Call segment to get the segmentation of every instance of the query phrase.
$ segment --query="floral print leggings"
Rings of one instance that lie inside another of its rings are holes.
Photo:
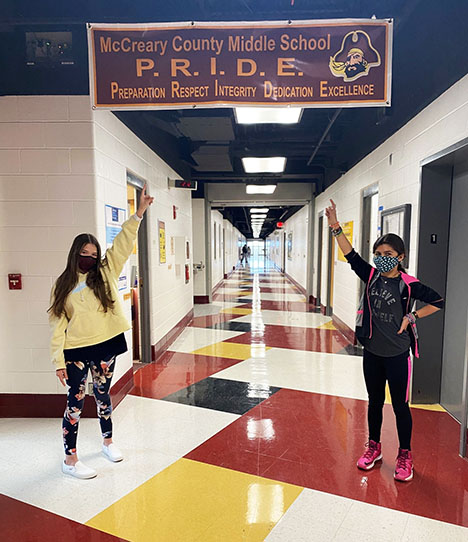
[[[76,453],[76,445],[79,421],[84,404],[87,375],[90,369],[93,381],[93,389],[103,438],[112,438],[112,422],[111,418],[112,408],[109,392],[111,383],[116,356],[112,355],[100,361],[66,361],[68,393],[67,404],[62,424],[65,453],[71,455]]]

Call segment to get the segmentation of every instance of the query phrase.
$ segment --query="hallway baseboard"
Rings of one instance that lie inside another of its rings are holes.
[[[66,403],[66,394],[8,394],[0,394],[0,418],[62,418]],[[110,392],[113,408],[114,410],[134,386],[133,373],[133,368],[130,368],[111,388]],[[84,418],[97,418],[96,405],[93,397],[87,395],[81,417]]]
[[[186,316],[181,320],[165,335],[154,345],[152,345],[152,361],[154,362],[158,360],[158,358],[168,350],[170,346],[177,338],[187,326],[193,318],[194,314],[193,307]]]
[[[307,298],[307,292],[305,288],[300,284],[291,276],[288,273],[284,272],[284,276],[290,281],[291,281],[298,290]]]
[[[207,295],[194,295],[194,304],[207,304],[211,301],[209,301],[209,296]]]
[[[333,313],[332,318],[333,323],[340,333],[348,340],[353,344],[356,345],[357,341],[354,330],[352,329],[340,319],[335,315]]]

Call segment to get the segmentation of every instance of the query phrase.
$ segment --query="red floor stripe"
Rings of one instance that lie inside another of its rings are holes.
[[[22,502],[4,495],[0,495],[0,524],[2,540],[7,541],[35,542],[41,540],[76,542],[112,542],[125,541],[126,539],[115,537],[111,535],[63,517]],[[93,498],[89,495],[78,495],[77,498]]]
[[[155,363],[146,365],[134,375],[135,386],[130,393],[137,396],[157,399],[161,399],[204,379],[211,375],[240,362],[240,360],[194,354],[173,352],[168,351]]]
[[[448,414],[416,409],[412,411],[414,424],[413,449],[415,460],[414,480],[408,483],[395,482],[393,474],[398,445],[392,406],[385,405],[382,438],[384,461],[371,471],[361,471],[356,468],[356,461],[363,451],[367,436],[366,422],[367,402],[363,401],[283,389],[243,416],[187,455],[191,459],[310,488],[406,512],[468,527],[468,514],[466,506],[466,489],[468,485],[468,463],[457,455],[459,426]]]
[[[271,325],[265,325],[264,329],[260,332],[248,332],[238,336],[226,340],[225,342],[243,344],[264,344],[271,347],[283,348],[308,351],[334,353],[338,352],[350,344],[350,343],[339,331],[333,330]]]

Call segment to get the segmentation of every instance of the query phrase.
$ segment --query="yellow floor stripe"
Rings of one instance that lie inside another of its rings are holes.
[[[136,542],[243,542],[262,542],[302,491],[302,487],[275,481],[187,459],[180,459],[90,520],[87,525],[115,536]]]
[[[219,342],[193,351],[192,354],[199,354],[207,356],[222,357],[231,359],[244,360],[251,358],[259,358],[264,357],[266,351],[272,347],[267,347],[262,344],[243,344],[223,342]]]
[[[410,407],[412,408],[425,410],[437,412],[446,412],[446,410],[439,404],[414,404],[410,403]],[[385,403],[390,404],[391,404],[391,397],[389,387],[387,382],[386,386],[385,395]]]
[[[316,329],[322,329],[335,330],[337,329],[334,325],[332,321],[331,321],[317,327],[319,328]]]
[[[236,307],[232,307],[230,308],[226,308],[221,310],[220,312],[223,313],[232,314],[245,315],[249,315],[252,313],[252,309]]]

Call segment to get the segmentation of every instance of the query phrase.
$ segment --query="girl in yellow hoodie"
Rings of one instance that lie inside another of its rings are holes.
[[[123,460],[123,456],[112,440],[111,400],[109,394],[116,356],[127,350],[124,332],[131,328],[119,302],[118,279],[124,265],[131,253],[137,236],[139,224],[148,206],[152,204],[154,198],[146,195],[146,184],[142,191],[137,212],[124,223],[112,246],[101,260],[101,248],[96,238],[90,234],[80,234],[75,238],[69,251],[66,269],[59,277],[53,287],[49,312],[52,330],[51,347],[52,360],[56,367],[56,373],[63,386],[68,385],[67,405],[62,425],[65,450],[65,459],[61,466],[64,473],[82,479],[92,478],[97,475],[96,471],[79,461],[76,452],[76,444],[79,421],[84,402],[87,374],[90,369],[93,380],[93,387],[103,439],[102,451],[107,458],[115,462]]]

